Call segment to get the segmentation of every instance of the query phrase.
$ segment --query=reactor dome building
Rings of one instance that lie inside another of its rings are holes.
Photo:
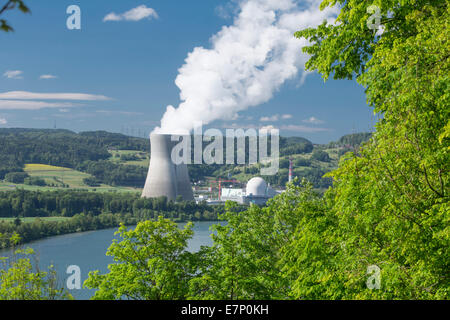
[[[268,191],[267,188],[268,188],[267,184],[263,178],[259,177],[255,177],[251,179],[247,182],[246,189],[246,195],[249,196],[266,196]]]
[[[260,177],[254,177],[248,181],[245,189],[239,189],[223,188],[222,191],[221,200],[224,201],[229,200],[237,202],[241,204],[254,204],[263,205],[271,198],[272,198],[279,193],[269,185],[268,185],[264,179]]]

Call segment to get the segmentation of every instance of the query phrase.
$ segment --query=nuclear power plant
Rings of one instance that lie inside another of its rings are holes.
[[[149,169],[142,196],[146,198],[153,198],[165,196],[170,200],[175,200],[180,195],[184,201],[194,200],[194,198],[188,172],[187,165],[184,163],[177,165],[174,164],[171,158],[172,149],[176,143],[171,141],[171,135],[165,134],[158,134],[152,133],[150,137],[151,153]]]
[[[235,201],[241,204],[255,204],[262,205],[281,191],[275,190],[260,177],[254,177],[248,181],[245,189],[221,188],[221,182],[227,182],[219,180],[219,198],[216,200],[204,198],[201,196],[195,200],[189,176],[187,165],[184,163],[176,165],[172,160],[172,149],[179,141],[171,141],[171,134],[165,134],[151,133],[150,138],[151,152],[149,168],[144,188],[141,197],[148,198],[166,197],[169,200],[176,200],[179,196],[185,201],[195,201],[199,202],[208,199],[207,204],[218,204],[223,203],[227,200]],[[293,171],[292,166],[292,161],[290,161],[289,180],[292,180]]]
[[[228,201],[226,200],[234,201],[241,204],[252,204],[264,205],[269,199],[274,197],[279,193],[270,186],[263,178],[259,177],[254,177],[248,181],[245,189],[222,188],[221,193],[221,201]]]

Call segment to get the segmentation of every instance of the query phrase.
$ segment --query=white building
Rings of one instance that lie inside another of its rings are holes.
[[[260,177],[254,177],[247,182],[246,189],[239,189],[223,188],[221,195],[221,200],[224,201],[228,200],[235,201],[242,204],[248,204],[252,203],[260,205],[266,204],[267,200],[277,195],[277,192]]]

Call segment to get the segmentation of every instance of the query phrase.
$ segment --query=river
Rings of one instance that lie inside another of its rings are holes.
[[[40,269],[44,271],[50,264],[54,265],[58,275],[58,279],[61,285],[66,285],[66,280],[71,275],[66,273],[68,266],[73,265],[80,266],[82,283],[86,280],[90,271],[98,270],[102,273],[106,273],[108,264],[112,263],[113,259],[105,254],[113,239],[119,237],[114,234],[118,228],[101,230],[70,234],[52,237],[28,243],[24,247],[30,247],[35,250]],[[188,250],[194,252],[198,250],[203,244],[208,246],[212,244],[210,226],[218,222],[196,222],[193,229],[194,235],[188,244]],[[94,294],[95,290],[81,289],[68,290],[75,299],[80,299],[84,300],[88,299]],[[11,250],[0,251],[0,256],[7,256],[11,254]],[[179,228],[183,227],[185,223],[179,223]]]

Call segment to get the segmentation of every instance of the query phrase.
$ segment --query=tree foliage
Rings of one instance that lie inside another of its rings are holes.
[[[334,178],[334,187],[329,192],[334,202],[332,209],[340,220],[338,225],[345,233],[336,232],[338,241],[346,248],[341,254],[346,267],[337,269],[344,276],[346,297],[363,298],[394,298],[411,299],[448,298],[449,284],[449,172],[448,138],[449,106],[448,76],[449,72],[449,1],[373,1],[381,9],[384,32],[376,34],[365,25],[370,15],[367,11],[368,3],[360,1],[322,1],[322,7],[339,4],[341,11],[335,25],[323,24],[316,28],[297,32],[295,36],[308,38],[312,44],[304,50],[312,56],[306,66],[311,70],[318,70],[326,80],[331,75],[338,79],[355,77],[366,89],[367,101],[382,117],[371,140],[356,153],[351,153],[342,160],[339,169],[329,175]],[[363,290],[366,267],[374,263],[380,267],[383,286],[381,290]]]
[[[141,221],[156,219],[160,216],[170,219],[176,222],[199,221],[217,221],[217,215],[225,210],[222,205],[210,206],[205,203],[196,203],[192,201],[173,202],[164,197],[156,198],[142,198],[136,193],[99,193],[69,190],[65,191],[49,191],[45,192],[18,190],[16,191],[0,192],[0,218],[16,218],[17,223],[0,219],[0,232],[9,236],[16,232],[20,235],[21,241],[26,242],[52,236],[76,232],[118,227],[121,222],[127,225],[134,225]],[[31,222],[21,223],[20,217],[36,217]],[[64,219],[49,221],[45,217],[67,217],[72,219]],[[239,210],[244,210],[246,206],[240,205]]]
[[[24,164],[30,163],[37,163],[83,170],[89,163],[109,159],[111,155],[107,149],[122,149],[148,152],[150,142],[146,139],[126,136],[121,134],[110,133],[102,131],[75,133],[71,131],[58,129],[54,130],[44,129],[1,128],[0,133],[0,180],[6,173],[22,171]],[[139,183],[145,181],[145,175],[134,166],[125,166],[111,162],[109,167],[102,166],[96,171],[107,180],[111,180],[117,184],[121,181],[118,176],[123,180],[127,174],[133,175],[139,172]],[[120,172],[113,177],[101,170],[112,170]],[[131,180],[136,184],[136,176]]]
[[[25,164],[36,163],[71,168],[93,175],[95,180],[87,180],[87,185],[105,184],[113,186],[122,186],[143,188],[148,170],[145,166],[119,163],[111,160],[111,155],[107,150],[133,150],[147,155],[151,147],[148,139],[126,136],[122,134],[99,131],[75,133],[69,130],[53,129],[38,129],[4,128],[0,130],[0,179],[4,178],[6,174],[14,172],[22,172]],[[208,177],[213,177],[225,179],[237,167],[236,165],[204,164],[188,165],[190,178],[194,181],[204,180]],[[280,154],[284,156],[293,154],[308,153],[313,150],[313,143],[301,137],[280,137]],[[286,172],[279,172],[271,182],[284,187],[287,180]],[[118,157],[123,161],[133,161],[143,159],[135,154],[122,154]],[[246,173],[255,174],[259,173],[259,168],[254,166],[245,169]],[[247,137],[246,148],[246,158],[248,163],[249,145]],[[224,141],[224,158],[226,158],[225,139]],[[235,145],[235,157],[237,154],[237,139]],[[204,140],[203,148],[210,143]],[[191,150],[193,160],[194,146]],[[192,145],[195,140],[192,136]]]
[[[219,224],[213,226],[214,232],[212,236],[214,244],[210,249],[201,252],[202,270],[190,283],[190,293],[192,299],[269,299],[277,292],[278,282],[278,271],[274,264],[276,251],[273,218],[257,206],[251,206],[246,212],[240,212],[236,210],[235,204],[228,202],[225,213],[218,218],[227,222],[223,225]],[[266,238],[261,238],[261,234],[265,234]]]
[[[186,250],[187,242],[193,235],[192,223],[188,223],[181,231],[172,221],[160,217],[157,221],[146,221],[138,224],[135,229],[129,230],[124,225],[119,229],[118,233],[123,240],[119,241],[115,240],[106,253],[114,258],[115,263],[108,266],[109,273],[102,275],[97,271],[89,273],[89,277],[84,284],[87,288],[94,288],[98,289],[92,299],[117,299],[150,300],[183,299],[187,296],[188,282],[191,275],[190,267],[191,254]]]
[[[186,242],[192,235],[191,225],[181,230],[167,220],[150,221],[140,224],[135,230],[119,229],[123,240],[114,242],[107,253],[115,257],[108,274],[91,273],[86,285],[91,288],[98,288],[95,299],[182,299],[186,298],[205,299],[448,299],[450,290],[449,263],[450,210],[449,199],[449,153],[450,148],[449,99],[449,1],[409,0],[377,0],[372,3],[379,7],[382,15],[383,32],[375,33],[367,27],[369,3],[357,0],[323,0],[321,7],[339,5],[340,11],[336,24],[327,24],[297,32],[296,37],[305,37],[311,44],[304,49],[311,57],[307,64],[308,69],[320,72],[324,78],[351,79],[355,77],[365,87],[368,103],[381,117],[370,140],[341,158],[339,168],[328,175],[334,183],[322,197],[314,192],[310,183],[293,180],[285,192],[270,200],[265,208],[253,205],[244,213],[229,203],[220,218],[227,223],[214,226],[213,246],[193,254],[186,252]],[[380,270],[380,288],[368,287],[369,270],[375,266]]]
[[[312,159],[324,162],[329,162],[331,160],[328,153],[325,151],[321,150],[318,150],[314,151],[311,157]]]
[[[25,172],[11,172],[5,175],[5,180],[10,182],[12,183],[16,183],[20,184],[24,183],[26,178],[29,178],[29,175]]]
[[[348,134],[343,136],[338,140],[337,144],[340,145],[355,147],[361,145],[371,139],[372,133],[363,132],[365,133],[360,133]]]
[[[34,251],[30,248],[15,248],[11,257],[4,257],[0,258],[0,300],[50,300],[73,299],[67,290],[59,286],[57,276],[53,266],[49,266],[48,271],[42,271],[36,266],[38,262],[30,260],[34,257]],[[19,237],[16,233],[7,239],[0,232],[0,249],[2,242],[6,240],[16,246],[19,242]]]
[[[26,13],[30,13],[30,9],[26,6],[24,1],[22,0],[8,0],[4,3],[0,5],[0,15],[4,14],[7,11],[12,10],[18,8],[21,12]],[[14,30],[5,19],[0,19],[0,30],[7,32],[9,32],[14,31]]]

